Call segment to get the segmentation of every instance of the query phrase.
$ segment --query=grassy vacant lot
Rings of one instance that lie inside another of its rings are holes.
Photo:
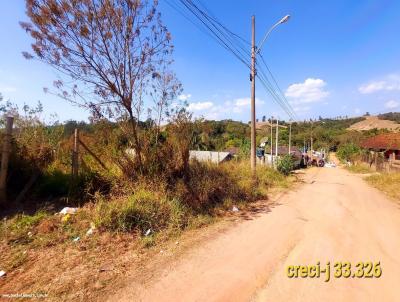
[[[191,172],[196,175],[191,183],[185,185],[177,183],[173,191],[166,189],[163,183],[156,185],[144,182],[136,185],[134,189],[125,195],[112,196],[107,199],[100,195],[80,208],[76,214],[63,216],[50,209],[44,208],[31,215],[21,214],[4,218],[0,223],[0,270],[5,270],[8,274],[0,280],[0,294],[15,293],[48,293],[51,300],[86,300],[99,299],[102,292],[115,287],[114,281],[133,268],[143,266],[159,252],[162,247],[184,235],[218,220],[222,217],[234,214],[231,207],[236,206],[243,212],[254,200],[267,199],[273,190],[289,187],[294,180],[266,167],[257,167],[258,183],[253,183],[247,161],[245,162],[231,162],[217,166],[191,163]],[[197,198],[192,207],[188,200],[191,196]]]
[[[382,174],[378,174],[369,176],[366,178],[367,182],[371,184],[373,186],[381,190],[391,197],[399,201],[400,201],[400,173],[386,173]]]
[[[364,174],[373,173],[374,171],[369,168],[367,164],[359,163],[357,164],[356,164],[349,166],[346,167],[347,170],[353,173],[360,174]]]

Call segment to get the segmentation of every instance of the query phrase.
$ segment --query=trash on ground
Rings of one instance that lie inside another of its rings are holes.
[[[78,242],[80,239],[79,235],[78,237],[74,238],[73,241],[74,242]]]
[[[61,221],[65,223],[69,221],[71,217],[71,215],[69,214],[65,214],[67,215],[62,216]]]
[[[101,267],[99,270],[99,272],[103,272],[112,271],[113,269],[113,267],[111,266],[104,266],[106,267]]]
[[[87,230],[89,231],[86,232],[86,236],[87,234],[88,236],[93,234],[94,230],[95,229],[91,228]]]
[[[332,162],[327,162],[325,165],[326,168],[335,168],[336,166],[336,164]]]
[[[179,241],[177,241],[176,240],[175,245],[178,245],[179,243]]]
[[[147,236],[149,236],[151,233],[152,232],[151,229],[148,229],[145,233],[144,235]]]
[[[0,272],[0,277],[2,277],[6,275],[6,272],[2,270]]]
[[[240,210],[235,206],[233,206],[232,211],[233,212],[237,212]]]
[[[79,208],[65,207],[58,213],[62,215],[71,214],[76,214],[76,213],[78,209]]]

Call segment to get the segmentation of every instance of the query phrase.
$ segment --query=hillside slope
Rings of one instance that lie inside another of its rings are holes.
[[[400,124],[393,121],[380,119],[376,116],[367,116],[364,120],[356,123],[352,125],[348,128],[349,130],[364,131],[374,129],[387,129],[393,131],[397,130],[398,132],[400,129]]]

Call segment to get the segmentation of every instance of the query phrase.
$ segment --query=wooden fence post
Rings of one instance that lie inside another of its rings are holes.
[[[74,141],[72,159],[72,176],[75,180],[78,175],[79,171],[79,129],[75,129],[74,136]]]
[[[7,199],[6,190],[6,185],[8,166],[9,159],[9,155],[11,151],[11,146],[12,132],[13,122],[14,118],[12,116],[8,116],[7,119],[3,145],[2,154],[0,174],[0,205],[1,203],[5,204]]]

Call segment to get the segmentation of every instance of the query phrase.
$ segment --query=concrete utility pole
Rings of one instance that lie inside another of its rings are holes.
[[[7,202],[6,185],[7,175],[8,169],[9,155],[11,151],[11,146],[12,132],[13,122],[14,118],[11,116],[7,117],[5,133],[3,144],[2,156],[1,160],[0,181],[0,204],[5,203]]]
[[[255,37],[255,17],[253,14],[252,19],[252,37],[251,60],[251,72],[250,76],[251,84],[251,169],[254,176],[256,172],[256,136],[255,113],[255,78],[256,74],[255,67],[256,54]]]
[[[311,121],[311,132],[310,147],[312,153],[313,150],[313,121]]]
[[[270,144],[271,154],[271,168],[274,164],[273,149],[273,116],[271,116],[271,122],[270,120],[271,130],[271,140]]]
[[[256,128],[255,121],[256,123],[255,115],[256,117],[255,106],[255,88],[256,66],[256,55],[261,52],[262,47],[270,34],[277,26],[286,22],[289,20],[290,16],[288,15],[285,16],[270,28],[265,35],[263,39],[259,45],[259,47],[256,47],[255,42],[255,17],[253,14],[252,19],[252,35],[251,58],[251,71],[250,75],[251,87],[251,159],[250,157],[251,165],[251,169],[254,176],[256,175]]]
[[[279,133],[279,118],[277,118],[276,125],[276,148],[275,157],[276,155],[275,165],[277,165],[278,153],[278,143],[279,137],[278,139]]]

